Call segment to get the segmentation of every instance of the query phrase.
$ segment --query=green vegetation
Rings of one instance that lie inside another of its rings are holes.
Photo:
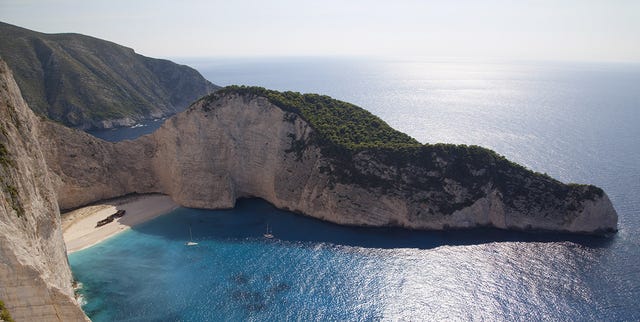
[[[585,198],[589,199],[590,200],[594,200],[603,196],[604,192],[601,188],[592,185],[582,184],[572,183],[568,183],[567,186],[574,190],[583,191],[584,193]]]
[[[6,322],[14,322],[14,321],[9,312],[5,306],[4,302],[0,300],[0,320],[2,320]]]
[[[322,139],[352,151],[377,147],[393,148],[416,147],[422,146],[419,142],[407,135],[392,128],[385,122],[376,116],[365,110],[352,104],[337,100],[325,95],[311,94],[303,94],[296,92],[279,92],[259,87],[229,86],[220,90],[217,94],[222,95],[232,92],[242,95],[252,95],[265,97],[273,104],[287,112],[294,113],[301,116],[320,134]],[[292,114],[285,114],[285,121],[293,122]]]
[[[11,206],[14,211],[16,211],[16,213],[18,217],[22,217],[25,213],[25,211],[20,201],[18,192],[16,188],[12,185],[6,184],[5,182],[4,187],[4,191],[9,194],[9,197],[5,199]]]
[[[320,165],[320,172],[330,176],[329,186],[334,188],[337,183],[358,185],[368,189],[379,189],[393,193],[404,193],[408,199],[428,191],[428,196],[423,197],[431,207],[427,213],[450,213],[469,206],[495,188],[508,206],[518,209],[532,209],[543,207],[554,213],[565,213],[577,210],[581,207],[581,200],[599,198],[603,193],[601,189],[590,185],[566,185],[544,174],[534,172],[505,158],[494,151],[474,145],[434,144],[422,144],[405,134],[395,130],[383,121],[362,108],[321,95],[274,91],[259,87],[229,86],[203,98],[205,112],[214,109],[212,102],[227,94],[237,94],[247,97],[263,97],[286,112],[283,118],[283,122],[294,122],[299,117],[308,122],[315,131],[308,139],[298,138],[290,132],[291,146],[285,152],[294,154],[297,161],[301,160],[308,146],[313,145],[320,148],[324,156],[331,160],[331,165]],[[445,188],[447,181],[463,187],[458,196]],[[370,162],[385,164],[384,173],[371,172]]]
[[[25,212],[21,202],[20,201],[18,192],[16,188],[12,185],[10,180],[7,174],[10,168],[15,166],[14,160],[12,158],[4,143],[0,142],[0,185],[3,191],[9,195],[6,200],[16,212],[18,217],[22,217]],[[1,136],[4,137],[5,133]]]
[[[6,168],[6,167],[13,166],[13,161],[10,157],[10,155],[6,147],[3,143],[0,142],[0,165]]]
[[[70,126],[84,126],[108,119],[116,119],[128,117],[136,119],[147,117],[152,113],[160,111],[166,114],[171,114],[182,109],[200,96],[210,93],[219,87],[208,82],[194,69],[165,60],[149,58],[135,53],[132,49],[106,41],[78,34],[44,34],[0,22],[0,56],[12,70],[15,79],[28,105],[37,113]]]

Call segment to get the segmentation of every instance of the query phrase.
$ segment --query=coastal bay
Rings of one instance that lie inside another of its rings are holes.
[[[0,322],[25,321],[476,321],[640,321],[640,279],[637,262],[640,252],[640,73],[640,21],[633,15],[640,7],[632,3],[528,1],[510,4],[454,2],[404,3],[377,1],[361,3],[194,3],[187,6],[166,2],[97,3],[72,0],[63,2],[5,3],[0,11]]]
[[[357,314],[362,318],[421,320],[427,314],[433,319],[479,319],[636,320],[640,317],[637,307],[638,283],[636,266],[640,203],[638,199],[640,166],[636,109],[638,69],[612,65],[533,64],[449,62],[363,62],[308,59],[267,60],[252,63],[242,60],[191,63],[205,75],[221,84],[253,84],[277,89],[324,93],[366,107],[393,126],[423,142],[441,142],[475,144],[488,147],[532,169],[567,181],[596,183],[607,192],[620,215],[619,232],[611,238],[555,235],[551,237],[494,230],[414,233],[402,230],[368,230],[334,225],[291,214],[273,217],[274,208],[258,202],[238,202],[234,210],[210,211],[178,209],[180,216],[162,216],[91,248],[71,255],[70,262],[76,278],[85,285],[86,312],[97,322],[138,313],[142,316],[206,321],[221,317],[243,319],[281,319],[309,312],[307,317],[344,318]],[[140,267],[154,267],[151,278],[147,274],[115,283],[117,271],[131,271]],[[199,246],[185,249],[189,223],[195,223],[193,234]],[[267,243],[262,236],[268,222],[277,240]],[[131,289],[133,284],[139,291],[123,300],[120,292]],[[151,239],[158,247],[148,246]],[[290,223],[281,227],[280,220]],[[287,291],[285,285],[296,285]]]

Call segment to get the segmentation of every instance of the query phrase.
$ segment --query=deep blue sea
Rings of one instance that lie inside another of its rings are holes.
[[[158,129],[164,122],[165,118],[161,118],[157,119],[152,119],[139,122],[132,126],[119,128],[105,129],[95,129],[87,131],[89,133],[97,137],[107,141],[115,142],[134,139],[143,135],[151,133]]]
[[[197,69],[209,80],[220,85],[238,84],[257,85],[274,89],[322,93],[362,106],[402,131],[423,142],[443,142],[483,145],[536,171],[547,173],[563,181],[596,184],[607,192],[619,214],[619,232],[610,238],[580,236],[528,234],[489,230],[442,232],[415,232],[392,229],[367,229],[337,226],[275,209],[261,200],[240,200],[235,210],[211,211],[181,208],[69,257],[75,277],[83,283],[84,309],[94,321],[153,321],[408,320],[640,320],[640,64],[511,62],[478,62],[463,60],[412,60],[335,58],[267,58],[261,59],[179,59]],[[198,246],[186,247],[190,226]],[[262,237],[268,224],[276,237],[272,241]]]

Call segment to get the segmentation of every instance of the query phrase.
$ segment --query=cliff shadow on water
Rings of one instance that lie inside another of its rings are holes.
[[[178,241],[189,241],[189,228],[195,241],[215,240],[222,242],[270,242],[306,245],[323,244],[385,249],[402,248],[430,249],[442,246],[476,245],[497,242],[571,242],[589,248],[603,248],[613,242],[615,237],[611,238],[599,236],[538,232],[510,231],[491,228],[478,228],[462,230],[436,231],[422,231],[399,228],[359,227],[338,225],[288,211],[278,209],[261,198],[245,198],[237,200],[235,208],[226,210],[211,210],[187,208],[179,208],[168,214],[152,221],[132,228],[139,233],[159,236]],[[262,237],[268,229],[275,237],[271,240]]]

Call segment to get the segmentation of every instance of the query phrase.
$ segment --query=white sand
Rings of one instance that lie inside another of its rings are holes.
[[[107,201],[99,204],[85,207],[63,214],[62,219],[63,236],[67,247],[67,253],[72,253],[92,246],[136,225],[147,221],[164,214],[178,207],[169,196],[162,195],[144,195],[140,196],[125,197]],[[96,229],[96,223],[121,209],[126,210],[126,215]]]

